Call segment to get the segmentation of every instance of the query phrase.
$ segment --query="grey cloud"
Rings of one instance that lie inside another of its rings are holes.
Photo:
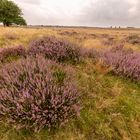
[[[87,26],[135,26],[140,27],[140,0],[87,0],[87,4],[84,6],[80,8],[82,9],[76,12],[75,15],[69,15],[62,14],[64,9],[54,9],[53,7],[49,7],[47,4],[47,0],[46,1],[40,0],[13,0],[19,4],[19,5],[23,10],[24,16],[28,23],[29,24],[42,24],[63,25],[77,25],[82,26],[80,25]],[[42,2],[46,3],[46,5],[43,5]],[[137,1],[136,5],[133,1]],[[60,1],[56,0],[56,3]],[[79,5],[80,7],[80,2]]]
[[[140,17],[140,1],[137,5],[134,12],[136,13],[132,14],[131,13],[131,9],[133,8],[133,4],[130,3],[129,0],[96,0],[92,2],[91,2],[89,6],[85,7],[85,9],[83,9],[83,13],[81,15],[79,19],[79,22],[87,25],[104,26],[109,26],[113,25],[120,26],[140,26],[140,18],[137,17]]]

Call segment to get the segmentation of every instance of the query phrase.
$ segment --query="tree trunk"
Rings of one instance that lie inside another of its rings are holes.
[[[3,25],[5,28],[6,25],[3,21]]]
[[[4,27],[9,27],[10,25],[11,24],[7,22],[3,22]]]

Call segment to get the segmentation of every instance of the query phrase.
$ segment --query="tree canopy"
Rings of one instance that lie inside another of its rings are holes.
[[[22,16],[22,10],[18,7],[19,6],[12,1],[6,0],[0,0],[0,22],[2,22],[4,26],[9,26],[13,24],[20,25],[26,25],[26,21],[25,20]]]

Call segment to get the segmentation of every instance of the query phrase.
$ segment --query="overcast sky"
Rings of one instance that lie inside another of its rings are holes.
[[[12,0],[15,2],[20,6],[23,11],[24,16],[27,21],[28,24],[39,25],[71,25],[76,26],[74,25],[87,26],[131,26],[140,27],[140,0]]]

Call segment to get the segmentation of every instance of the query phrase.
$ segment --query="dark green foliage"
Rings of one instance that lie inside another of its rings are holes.
[[[22,12],[20,8],[13,2],[8,0],[1,0],[0,3],[0,22],[2,22],[4,26],[9,26],[13,24],[22,25],[26,25],[26,21],[24,20],[22,16]]]
[[[15,24],[20,25],[27,25],[27,24],[24,18],[20,16],[16,18],[14,22]]]

